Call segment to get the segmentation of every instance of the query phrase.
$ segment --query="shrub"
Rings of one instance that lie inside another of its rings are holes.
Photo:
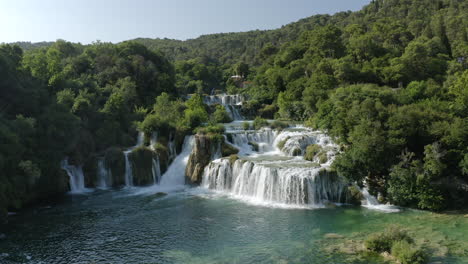
[[[286,137],[285,139],[280,141],[279,143],[278,141],[277,147],[281,150],[282,150],[287,141],[291,138],[290,137]]]
[[[304,154],[304,159],[308,160],[309,161],[313,161],[315,157],[318,153],[322,151],[322,147],[320,145],[314,144],[310,144],[312,145],[307,146],[305,156]]]
[[[384,252],[390,252],[394,243],[396,242],[403,241],[410,243],[413,243],[413,239],[407,234],[407,232],[395,226],[390,226],[383,231],[385,232],[373,234],[365,241],[366,248],[372,251],[379,252],[379,253]]]
[[[214,123],[227,123],[232,122],[232,120],[225,108],[225,107],[221,105],[217,105],[216,108],[215,112],[213,113],[211,118]]]
[[[208,134],[222,134],[225,132],[225,128],[223,125],[219,124],[215,125],[211,125],[203,127],[199,127],[196,129],[196,133],[205,135]]]
[[[223,157],[234,155],[238,153],[239,151],[238,149],[231,145],[223,142],[221,148],[221,153]]]
[[[246,130],[250,130],[251,128],[250,123],[248,122],[243,122],[243,129]]]
[[[276,120],[271,124],[271,127],[272,129],[276,129],[281,130],[286,128],[290,126],[289,125],[287,122],[280,121],[278,120]]]
[[[420,264],[427,263],[428,259],[428,257],[427,253],[423,250],[415,247],[411,244],[409,242],[402,240],[404,241],[399,241],[394,243],[391,249],[391,255],[398,259],[400,263],[405,264]]]
[[[254,120],[253,125],[254,129],[259,130],[257,129],[261,129],[261,128],[269,125],[268,121],[267,120],[260,117],[256,117]]]
[[[359,188],[354,185],[352,185],[348,187],[348,189],[347,202],[356,205],[361,205],[361,201],[365,198],[364,197],[362,193],[359,189]]]

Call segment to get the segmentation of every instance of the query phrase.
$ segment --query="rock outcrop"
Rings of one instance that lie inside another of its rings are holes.
[[[203,135],[197,134],[195,136],[195,140],[193,149],[188,161],[185,174],[186,174],[186,181],[191,184],[200,184],[202,180],[204,170],[207,165],[214,159],[232,155],[238,153],[238,149],[224,142],[224,138],[220,135]]]

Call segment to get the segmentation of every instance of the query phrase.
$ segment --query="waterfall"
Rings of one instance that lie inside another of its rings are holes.
[[[125,157],[125,185],[128,187],[133,186],[133,172],[131,163],[130,163],[128,155],[132,152],[132,150],[136,148],[144,145],[144,133],[140,131],[138,133],[136,145],[130,148],[123,152]]]
[[[329,202],[341,202],[346,184],[337,178],[321,172],[322,168],[293,167],[281,166],[277,166],[273,164],[260,163],[242,160],[238,160],[231,166],[229,159],[220,159],[212,162],[205,170],[202,183],[202,187],[231,194],[238,198],[252,202],[264,204],[275,204],[299,206],[312,207],[320,207]]]
[[[367,187],[365,187],[361,189],[361,193],[363,194],[364,199],[361,201],[363,206],[370,209],[377,210],[390,213],[393,212],[398,212],[401,210],[396,206],[394,206],[390,204],[382,204],[378,202],[377,198],[370,194]]]
[[[161,176],[160,186],[170,187],[174,187],[181,186],[185,185],[185,171],[187,163],[193,147],[194,141],[194,136],[186,136],[184,140],[182,152],[176,157],[162,177]]]
[[[65,170],[67,173],[69,177],[69,181],[71,193],[82,193],[86,191],[83,171],[81,166],[70,165],[68,162],[68,158],[65,158],[61,163],[61,168]]]
[[[252,152],[253,150],[251,142],[256,143],[259,147],[259,152],[275,151],[274,142],[276,135],[277,137],[277,132],[272,130],[268,128],[265,128],[257,131],[249,131],[237,132],[229,133],[229,138],[232,139],[231,143],[240,149],[240,154],[247,154]]]
[[[242,95],[238,95],[240,94],[234,95],[221,94],[219,95],[215,95],[205,96],[204,98],[204,102],[209,105],[218,104],[219,104],[223,105],[230,116],[233,120],[242,120],[244,119],[242,115],[241,115],[239,111],[238,106],[242,105],[242,104],[245,99],[246,98]]]
[[[172,132],[169,137],[168,147],[169,155],[169,163],[173,161],[176,158],[177,154],[176,148],[175,145],[175,139],[173,137]]]
[[[99,158],[98,163],[98,172],[97,170],[98,180],[97,187],[102,189],[106,189],[112,186],[112,174],[110,169],[105,167],[104,158]]]
[[[133,186],[133,175],[132,166],[129,160],[129,158],[128,156],[131,152],[131,150],[126,150],[128,151],[124,151],[125,161],[125,185],[128,187]]]
[[[156,184],[160,182],[161,176],[160,164],[159,157],[155,157],[157,158],[153,158],[152,163],[152,167],[153,183]]]
[[[155,132],[153,132],[150,139],[150,149],[154,151],[155,150],[155,146],[157,142],[157,133]]]

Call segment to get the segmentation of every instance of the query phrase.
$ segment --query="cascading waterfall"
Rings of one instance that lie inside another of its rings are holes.
[[[97,173],[98,177],[98,182],[97,187],[102,189],[106,189],[112,186],[112,174],[110,169],[105,167],[104,158],[100,158],[98,161],[98,169]]]
[[[242,160],[237,160],[232,166],[229,160],[225,159],[221,159],[213,162],[205,169],[202,186],[209,189],[226,192],[232,194],[237,197],[259,203],[269,203],[302,206],[322,206],[327,202],[341,202],[343,197],[344,190],[347,184],[331,177],[325,173],[319,173],[322,168],[292,167],[281,167]]]
[[[61,163],[61,168],[65,170],[69,176],[69,180],[71,193],[82,193],[86,191],[83,171],[81,166],[70,165],[68,162],[68,158],[65,158]]]
[[[159,185],[162,186],[171,188],[174,187],[179,187],[185,185],[185,171],[189,156],[191,154],[194,142],[194,136],[186,136],[183,145],[182,152],[178,155],[176,157],[162,177]]]
[[[133,186],[133,171],[131,163],[130,163],[128,155],[132,152],[132,150],[143,145],[144,143],[144,133],[139,131],[138,134],[137,141],[136,145],[132,147],[125,151],[124,150],[125,162],[125,184],[128,188],[129,187]]]
[[[236,94],[238,95],[232,95],[222,94],[220,95],[213,95],[207,96],[204,98],[204,102],[209,105],[215,104],[219,104],[223,105],[230,116],[233,120],[242,120],[244,119],[242,115],[241,115],[239,111],[238,106],[242,105],[242,103],[245,99],[246,98],[242,95]]]
[[[161,173],[160,166],[159,157],[155,158],[153,158],[152,163],[152,170],[153,180],[153,184],[156,184],[160,182],[161,177]]]
[[[218,159],[213,161],[205,168],[202,183],[202,187],[228,194],[240,199],[262,204],[271,204],[283,206],[304,207],[321,207],[331,202],[339,203],[344,201],[347,184],[336,175],[327,171],[339,148],[327,136],[319,132],[299,127],[292,129],[286,129],[280,132],[266,128],[256,131],[239,131],[233,130],[229,131],[226,137],[232,144],[240,149],[240,158],[233,163],[228,159]],[[326,163],[321,164],[304,160],[302,156],[305,152],[306,147],[311,144],[317,144],[327,149],[327,153],[330,158]],[[258,145],[258,151],[253,149],[252,144]],[[282,141],[282,149],[277,147]]]
[[[252,145],[248,143],[253,143],[257,144],[259,148],[259,152],[264,152],[271,151],[275,150],[274,140],[278,132],[268,128],[264,128],[257,131],[254,130],[250,131],[245,131],[235,132],[229,133],[227,138],[231,139],[231,143],[235,145],[240,150],[240,154],[247,154],[253,151]]]
[[[156,184],[160,182],[161,176],[160,162],[159,157],[155,157],[157,158],[153,158],[152,163],[152,167],[153,183]],[[154,151],[156,150],[155,147],[155,146],[157,142],[157,133],[154,132],[151,137],[150,142],[150,149]]]
[[[126,150],[128,151],[124,151],[125,161],[125,185],[128,187],[133,186],[133,175],[132,166],[129,160],[129,158],[128,156],[131,152],[131,150]]]
[[[390,204],[382,204],[378,202],[377,198],[370,194],[367,187],[365,187],[361,189],[361,193],[363,194],[364,199],[361,201],[363,206],[367,208],[382,211],[391,213],[392,212],[397,212],[401,210],[396,206],[394,206]]]

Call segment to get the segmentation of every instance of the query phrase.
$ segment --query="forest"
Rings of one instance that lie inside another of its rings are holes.
[[[185,41],[165,39],[137,39],[115,44],[97,41],[89,46],[60,40],[52,43],[25,43],[1,44],[0,50],[0,216],[25,206],[57,197],[68,191],[67,177],[59,162],[67,155],[73,163],[87,164],[89,157],[133,145],[137,131],[157,132],[167,139],[174,134],[180,148],[182,136],[195,133],[205,126],[205,130],[216,129],[216,124],[229,121],[223,108],[212,109],[204,104],[202,95],[218,91],[233,94],[244,94],[249,100],[242,107],[242,111],[252,118],[302,122],[308,126],[326,132],[340,144],[342,151],[332,167],[341,176],[360,185],[366,184],[381,199],[400,206],[436,211],[466,208],[468,199],[468,0],[375,0],[359,11],[313,16],[273,30],[208,35]],[[232,80],[233,75],[242,76],[242,84]]]

